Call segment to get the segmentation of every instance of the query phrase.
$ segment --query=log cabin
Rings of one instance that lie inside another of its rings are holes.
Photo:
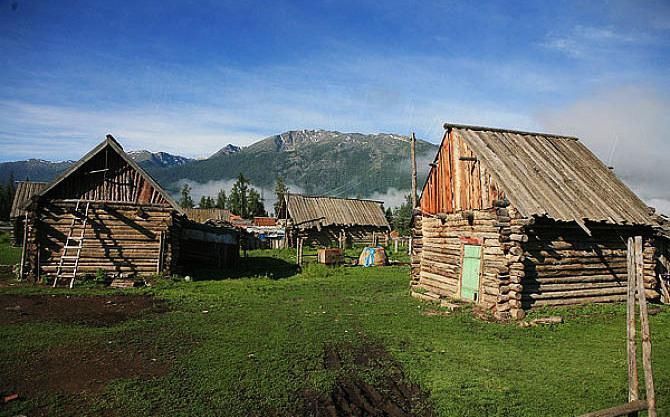
[[[21,263],[21,277],[34,281],[74,284],[75,278],[101,273],[131,277],[161,274],[168,275],[182,272],[184,267],[196,263],[223,267],[233,265],[239,257],[239,237],[234,230],[203,225],[190,221],[171,197],[157,182],[126,154],[121,146],[110,134],[103,141],[61,175],[30,198],[23,208],[27,223]]]
[[[286,194],[286,206],[288,210],[287,232],[293,241],[299,238],[303,239],[308,245],[330,247],[330,246],[349,247],[353,245],[363,245],[386,244],[390,227],[384,214],[383,203],[379,201],[359,199],[340,198],[321,196],[310,196],[295,194]]]
[[[456,299],[474,303],[490,311],[499,319],[522,319],[527,310],[536,306],[625,301],[627,286],[626,240],[629,236],[640,235],[644,238],[644,263],[646,294],[651,300],[659,297],[653,224],[648,207],[605,165],[575,137],[451,124],[444,124],[445,133],[414,212],[411,277],[412,296],[428,300]]]

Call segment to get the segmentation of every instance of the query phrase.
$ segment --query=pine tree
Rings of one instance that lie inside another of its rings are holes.
[[[11,209],[12,204],[15,192],[14,177],[13,172],[11,172],[8,181],[6,185],[0,184],[0,220],[9,220]]]
[[[208,209],[214,208],[214,201],[212,197],[203,195],[200,200],[199,207],[199,208]]]
[[[181,198],[179,202],[179,205],[183,208],[192,208],[194,207],[194,203],[192,198],[190,194],[191,192],[191,188],[188,184],[184,184],[184,185],[181,191]]]
[[[240,173],[237,180],[231,189],[231,193],[229,199],[229,209],[235,214],[247,219],[249,214],[248,207],[248,197],[249,181]]]
[[[256,189],[250,188],[248,196],[248,202],[249,212],[248,210],[249,217],[264,217],[268,215],[264,207],[264,205],[260,195]]]
[[[228,202],[225,190],[222,189],[218,192],[215,207],[219,209],[224,209],[228,208]]]
[[[9,192],[3,184],[0,184],[0,220],[8,220],[9,218],[11,208],[8,202],[8,198]]]
[[[233,214],[240,215],[241,202],[240,201],[241,199],[239,187],[237,183],[232,186],[231,190],[227,205],[229,209]]]
[[[274,204],[274,212],[276,217],[281,218],[285,217],[283,210],[285,203],[285,197],[288,192],[288,188],[284,181],[281,177],[277,177],[275,187],[276,201]]]
[[[399,207],[394,210],[393,217],[393,229],[397,230],[402,236],[408,236],[410,233],[410,228],[412,212],[412,206],[411,195],[407,195],[404,203]]]
[[[392,226],[393,224],[393,212],[391,208],[390,207],[385,210],[385,216],[388,223]]]

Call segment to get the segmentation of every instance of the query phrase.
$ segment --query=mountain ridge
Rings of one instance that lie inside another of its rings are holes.
[[[292,130],[267,137],[244,147],[228,144],[223,147],[206,159],[193,159],[165,152],[131,151],[127,153],[152,175],[170,192],[176,194],[185,180],[201,184],[220,181],[229,182],[242,173],[257,187],[272,190],[277,177],[281,177],[297,192],[348,197],[367,197],[384,193],[391,189],[408,191],[411,183],[410,174],[408,137],[390,133],[361,134],[315,129]],[[51,162],[32,160],[0,163],[0,181],[6,182],[12,172],[16,180],[28,178],[34,181],[49,181],[68,168],[73,161]],[[438,146],[422,140],[417,140],[417,151],[420,184],[425,177],[429,163],[433,158]]]

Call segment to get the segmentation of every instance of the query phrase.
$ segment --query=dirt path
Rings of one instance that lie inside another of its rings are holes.
[[[380,345],[366,344],[362,346],[340,345],[327,348],[324,357],[324,369],[335,370],[339,375],[333,389],[329,395],[320,395],[309,392],[305,393],[305,415],[323,417],[356,416],[387,417],[427,417],[435,415],[427,396],[417,385],[408,382],[399,363],[392,358]],[[366,382],[353,369],[377,375],[374,383]]]
[[[95,326],[103,326],[118,323],[150,313],[161,313],[167,311],[166,303],[149,296],[62,296],[38,295],[30,296],[12,295],[2,294],[0,298],[0,325],[11,324],[48,321]]]

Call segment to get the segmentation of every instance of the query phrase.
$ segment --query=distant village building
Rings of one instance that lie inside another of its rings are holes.
[[[269,217],[254,217],[251,225],[246,227],[247,237],[247,249],[280,249],[286,247],[285,233],[286,229],[283,223],[281,225],[277,218]]]
[[[659,295],[656,242],[648,207],[576,138],[546,134],[447,124],[444,137],[421,194],[420,205],[413,219],[413,242],[411,284],[413,295],[426,299],[458,298],[484,306],[499,317],[522,318],[525,310],[535,306],[598,302],[623,301],[626,296],[627,274],[626,241],[629,236],[640,235],[644,238],[644,269],[647,298],[656,299]]]
[[[308,196],[296,194],[288,194],[286,198],[288,211],[288,221],[287,230],[292,241],[301,237],[308,245],[348,247],[359,244],[365,245],[386,244],[390,227],[384,213],[382,202],[370,200],[340,198],[321,196]]]
[[[202,225],[188,219],[182,210],[166,192],[139,166],[123,150],[121,145],[109,134],[102,142],[55,180],[31,196],[26,204],[21,206],[28,223],[21,268],[23,276],[33,280],[42,280],[72,282],[73,276],[92,275],[100,271],[128,276],[177,273],[193,265],[231,266],[239,259],[239,235],[234,229]]]
[[[225,209],[221,209],[213,208],[209,209],[199,208],[184,208],[183,211],[188,218],[193,221],[199,223],[205,223],[209,221],[219,223],[230,223],[231,221],[232,214],[229,210]]]

